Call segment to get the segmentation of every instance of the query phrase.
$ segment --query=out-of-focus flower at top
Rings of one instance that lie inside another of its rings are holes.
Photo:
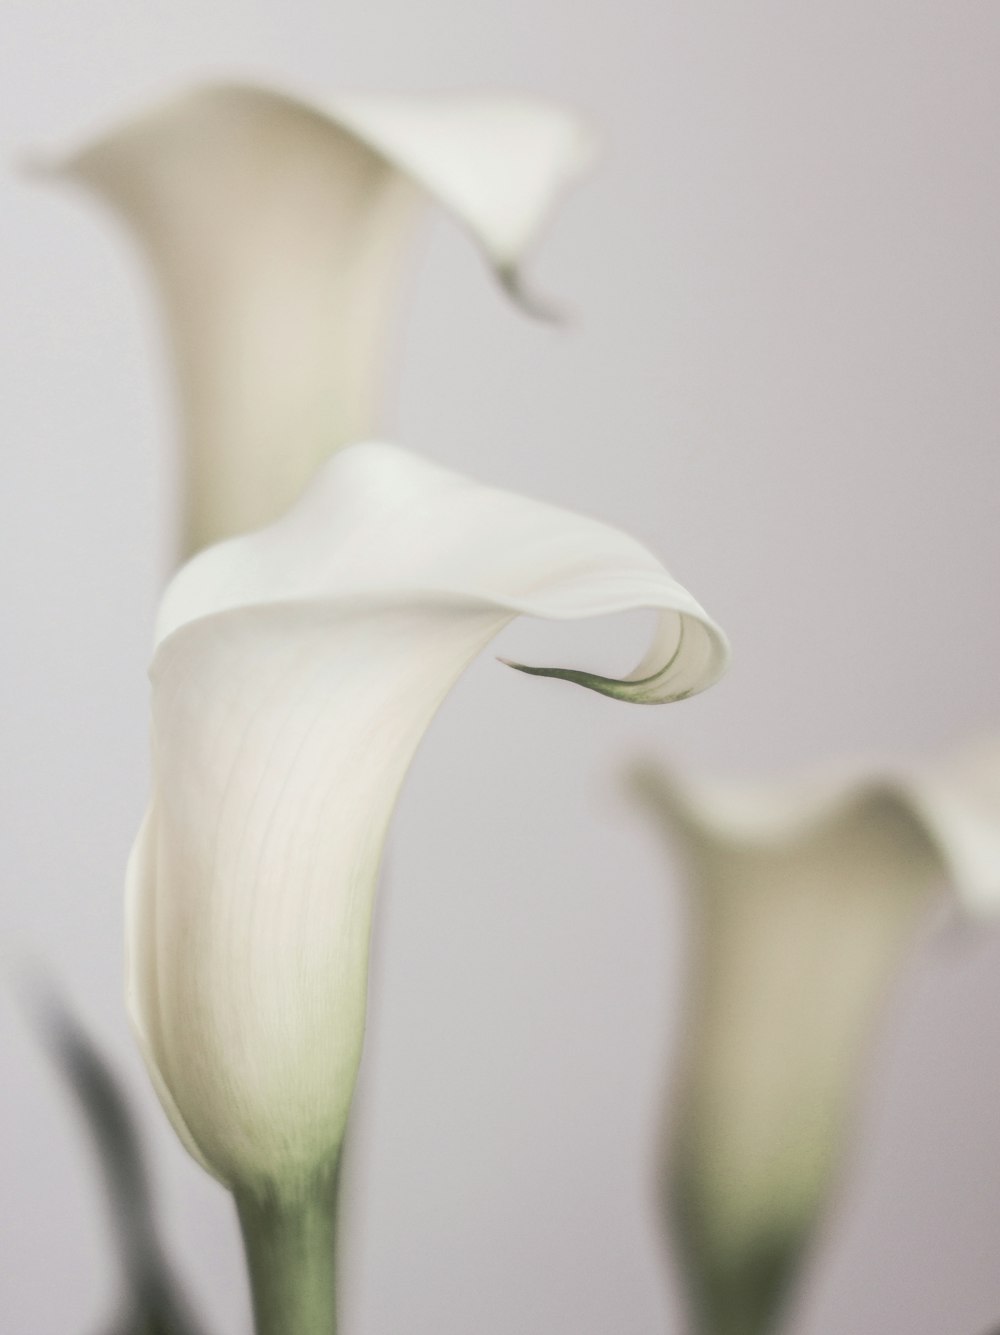
[[[593,158],[593,137],[570,112],[534,99],[516,96],[342,97],[323,110],[279,93],[247,85],[203,87],[146,112],[73,154],[35,164],[86,184],[122,213],[148,255],[159,283],[170,329],[186,444],[184,552],[265,524],[284,512],[331,450],[377,431],[382,364],[404,256],[422,205],[435,200],[469,232],[508,290],[529,310],[536,307],[521,282],[522,259],[563,190]]]
[[[531,668],[624,700],[653,703],[682,698],[715,682],[728,660],[724,635],[646,549],[623,533],[590,519],[472,482],[392,446],[367,443],[336,453],[288,515],[266,529],[211,547],[182,567],[163,595],[152,669],[153,792],[129,869],[129,1001],[132,1017],[163,1102],[185,1144],[210,1171],[241,1194],[265,1201],[302,1192],[335,1163],[353,1090],[363,1039],[369,930],[378,863],[391,811],[410,759],[442,699],[468,662],[516,615],[578,620],[644,606],[660,613],[651,646],[635,671],[623,680],[572,670]]]
[[[634,788],[680,860],[694,930],[679,1070],[667,1118],[664,1186],[669,1217],[690,1285],[698,1329],[716,1335],[760,1335],[775,1328],[796,1278],[802,1254],[835,1184],[882,1006],[935,891],[948,884],[971,915],[1000,909],[1000,748],[999,743],[973,749],[946,765],[904,772],[865,766],[792,784],[697,785],[682,783],[655,765],[644,765],[633,773]]]

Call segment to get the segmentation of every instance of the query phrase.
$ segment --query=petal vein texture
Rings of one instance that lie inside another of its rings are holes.
[[[352,1093],[363,1039],[369,931],[378,864],[389,818],[408,765],[438,705],[469,661],[517,613],[558,620],[589,618],[646,606],[659,614],[651,646],[634,673],[623,679],[552,670],[601,693],[639,702],[669,701],[709,686],[724,670],[728,652],[723,634],[643,546],[601,523],[473,482],[386,444],[352,445],[334,456],[290,513],[270,527],[205,550],[179,571],[163,596],[152,668],[153,797],[129,871],[130,1009],[158,1089],[186,1145],[224,1182],[267,1194],[305,1181],[336,1155]]]

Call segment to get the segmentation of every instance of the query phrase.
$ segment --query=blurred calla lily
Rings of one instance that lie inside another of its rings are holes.
[[[504,285],[528,309],[541,309],[522,286],[521,261],[561,192],[592,161],[592,137],[571,114],[543,102],[516,96],[343,97],[323,110],[282,94],[251,86],[219,85],[203,87],[146,112],[74,154],[43,166],[90,186],[122,213],[147,253],[159,283],[170,329],[186,444],[184,551],[260,526],[284,512],[331,450],[376,431],[382,362],[403,258],[423,204],[435,200],[469,232]]]
[[[680,1068],[669,1113],[665,1183],[668,1209],[700,1329],[715,1335],[759,1335],[776,1327],[806,1245],[835,1182],[870,1046],[885,999],[934,891],[949,883],[969,913],[1000,907],[1000,745],[972,750],[946,766],[906,772],[863,768],[786,785],[690,785],[649,764],[633,773],[634,789],[678,856],[688,884],[694,936]]]
[[[588,618],[643,606],[660,612],[651,647],[633,674],[622,680],[566,669],[523,669],[570,680],[611,697],[647,703],[675,700],[711,685],[728,659],[724,636],[643,546],[599,522],[475,483],[393,447],[368,443],[335,454],[290,513],[270,527],[205,550],[177,573],[162,598],[152,670],[153,795],[128,871],[129,1005],[154,1080],[179,1135],[208,1170],[239,1193],[261,1200],[294,1195],[335,1163],[362,1049],[370,920],[377,870],[387,824],[408,764],[438,705],[470,659],[517,614],[554,619]]]

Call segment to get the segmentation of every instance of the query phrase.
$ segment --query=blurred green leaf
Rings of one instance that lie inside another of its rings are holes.
[[[101,1174],[123,1285],[123,1296],[119,1315],[101,1335],[205,1335],[205,1327],[197,1320],[161,1245],[154,1211],[152,1190],[141,1137],[119,1080],[96,1045],[62,1000],[49,988],[36,988],[30,1007],[38,1031],[85,1124]]]

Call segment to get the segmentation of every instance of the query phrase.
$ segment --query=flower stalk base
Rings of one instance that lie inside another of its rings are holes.
[[[236,1199],[250,1278],[256,1335],[336,1335],[334,1258],[335,1191],[331,1182],[322,1189],[295,1201],[265,1200],[239,1193]]]

